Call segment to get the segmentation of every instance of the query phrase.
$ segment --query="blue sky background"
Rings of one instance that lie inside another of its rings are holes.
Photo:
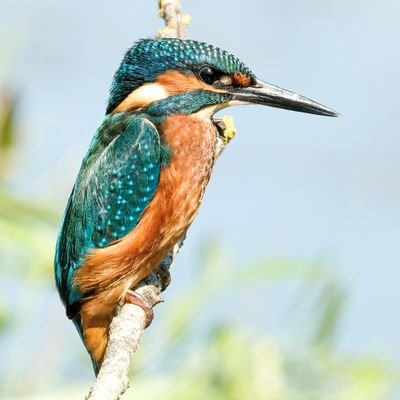
[[[238,133],[218,162],[199,215],[174,266],[173,283],[165,297],[174,296],[174,289],[184,284],[203,242],[213,238],[231,250],[238,261],[286,257],[324,261],[344,283],[348,294],[346,310],[338,338],[338,348],[351,353],[379,353],[400,361],[400,290],[400,137],[398,104],[400,59],[398,48],[400,3],[394,0],[384,0],[378,3],[371,0],[302,1],[248,0],[242,3],[229,1],[186,1],[183,8],[193,16],[188,37],[217,45],[237,55],[262,79],[300,93],[342,113],[338,120],[260,107],[239,107],[224,111],[234,116]],[[1,79],[10,82],[20,94],[21,145],[17,168],[8,180],[22,196],[50,202],[61,213],[90,139],[103,117],[112,76],[124,52],[136,39],[153,35],[163,24],[157,17],[156,2],[132,1],[10,1],[0,0]],[[285,303],[288,288],[264,289],[257,308],[262,315],[256,322],[251,314],[237,322],[246,326],[254,325],[263,330],[280,330],[274,318],[275,310]],[[71,329],[55,294],[48,296],[60,312],[59,329]],[[249,307],[253,299],[243,296],[242,307]],[[294,337],[297,332],[283,332]]]

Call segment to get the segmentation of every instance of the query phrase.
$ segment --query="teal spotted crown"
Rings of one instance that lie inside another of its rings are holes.
[[[236,57],[226,51],[208,44],[191,40],[169,39],[161,39],[157,40],[147,39],[143,39],[134,44],[126,53],[115,75],[110,92],[110,96],[107,108],[107,113],[111,112],[129,93],[144,83],[154,81],[159,74],[170,69],[179,70],[183,72],[191,71],[196,72],[201,66],[209,65],[227,74],[231,74],[235,72],[240,72],[251,77],[255,77],[251,70]]]

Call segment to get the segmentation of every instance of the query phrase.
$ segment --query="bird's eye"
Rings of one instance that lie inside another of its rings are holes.
[[[209,66],[205,66],[200,69],[198,73],[201,80],[210,85],[214,83],[219,80],[219,79],[222,74],[220,71],[216,70]]]

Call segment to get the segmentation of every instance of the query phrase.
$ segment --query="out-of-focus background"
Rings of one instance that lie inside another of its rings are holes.
[[[156,307],[156,320],[147,331],[133,365],[133,387],[125,398],[205,399],[399,399],[400,355],[400,290],[400,139],[398,103],[400,59],[398,50],[400,3],[395,0],[284,1],[268,0],[226,1],[184,1],[183,8],[193,17],[188,37],[215,44],[238,55],[260,78],[308,96],[342,113],[340,118],[332,119],[259,107],[235,108],[227,112],[235,117],[238,133],[218,162],[199,215],[173,268],[173,282],[164,295],[165,303]],[[56,294],[52,273],[53,250],[63,209],[89,141],[102,119],[111,80],[124,52],[138,38],[153,36],[163,23],[157,16],[157,1],[0,1],[0,399],[80,399],[94,380],[88,357]]]

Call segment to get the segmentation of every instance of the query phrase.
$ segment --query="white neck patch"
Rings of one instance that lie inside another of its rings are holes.
[[[157,83],[146,83],[141,86],[130,93],[112,112],[115,113],[146,107],[152,103],[158,101],[162,100],[170,96],[165,88],[161,85]]]

